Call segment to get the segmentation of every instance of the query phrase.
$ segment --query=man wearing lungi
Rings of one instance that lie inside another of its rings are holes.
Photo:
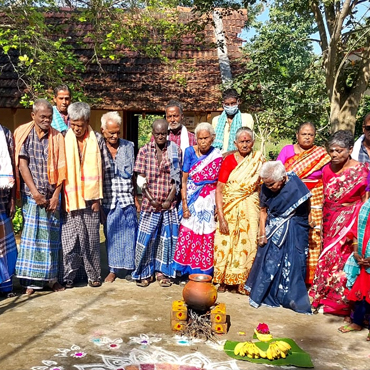
[[[67,113],[68,108],[71,103],[71,91],[67,85],[59,85],[54,90],[54,95],[53,102],[56,104],[53,107],[53,120],[51,126],[64,134],[69,128],[69,122],[68,111]]]
[[[33,120],[29,123],[20,126],[15,132],[16,153],[15,157],[21,177],[20,189],[22,194],[22,208],[24,219],[24,225],[21,238],[20,249],[16,265],[16,274],[28,295],[33,294],[36,289],[43,289],[46,285],[54,291],[64,290],[57,280],[60,245],[60,202],[59,197],[63,181],[66,176],[65,151],[64,139],[61,133],[51,127],[53,112],[51,104],[43,98],[35,101],[31,115]]]
[[[135,162],[134,151],[134,144],[119,137],[120,135],[121,117],[117,112],[108,112],[101,117],[101,131],[107,146],[110,163],[110,169],[105,172],[104,181],[104,198],[102,203],[106,219],[104,226],[108,263],[110,271],[104,282],[112,283],[116,279],[117,273],[121,270],[127,280],[135,266],[134,263],[136,239],[138,222],[137,219],[137,210],[140,211],[140,205],[136,196],[136,182],[133,170]]]
[[[93,131],[89,124],[90,116],[90,108],[88,104],[80,102],[69,105],[68,112],[71,127],[65,136],[67,173],[64,189],[64,203],[65,213],[63,214],[62,231],[63,277],[63,282],[66,288],[72,288],[79,268],[83,265],[88,279],[89,287],[101,287],[100,242],[99,232],[100,220],[100,203],[103,198],[103,169],[107,170],[110,166],[107,150],[103,137],[98,133]]]
[[[147,287],[154,279],[154,275],[161,286],[166,287],[172,284],[170,277],[175,277],[175,271],[173,267],[173,259],[178,235],[179,223],[176,206],[176,197],[178,193],[181,180],[181,149],[175,144],[167,139],[168,123],[163,119],[153,121],[152,130],[154,139],[139,150],[134,169],[144,180],[142,185],[143,197],[136,245],[135,270],[132,274],[138,286]]]
[[[0,295],[8,297],[15,296],[12,292],[12,277],[15,272],[15,267],[17,255],[17,249],[11,219],[15,213],[15,174],[14,151],[14,140],[11,132],[0,124]]]

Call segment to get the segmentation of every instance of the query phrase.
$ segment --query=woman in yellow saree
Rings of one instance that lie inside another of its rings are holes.
[[[228,289],[245,295],[244,285],[254,260],[257,248],[257,238],[259,219],[259,182],[260,184],[259,173],[264,160],[262,155],[259,151],[253,152],[254,138],[254,131],[242,126],[236,133],[235,144],[238,151],[226,157],[221,167],[216,192],[216,200],[218,223],[215,236],[214,255],[214,277],[213,282],[220,284],[217,291],[224,292]]]

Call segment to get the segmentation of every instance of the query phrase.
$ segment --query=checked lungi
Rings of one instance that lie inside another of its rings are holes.
[[[22,286],[29,287],[36,289],[42,289],[45,283],[56,282],[58,271],[58,266],[60,246],[60,218],[59,209],[54,212],[49,212],[37,205],[34,199],[28,196],[23,196],[23,208],[24,225],[21,237],[20,249],[16,265],[16,276],[21,279],[20,282]]]
[[[149,278],[154,275],[154,272],[158,271],[169,277],[175,277],[175,272],[173,260],[178,236],[179,226],[178,214],[176,208],[160,212],[148,212],[142,211],[140,216],[136,246],[135,265],[135,270],[132,274],[132,277],[137,280]]]
[[[4,293],[8,293],[12,291],[12,275],[14,275],[17,256],[17,250],[16,243],[12,226],[12,222],[10,218],[7,214],[7,207],[9,200],[10,190],[0,189],[0,292]]]
[[[116,273],[118,269],[134,270],[135,266],[135,248],[138,223],[137,217],[136,206],[130,205],[124,208],[121,208],[119,202],[117,200],[115,208],[106,211],[107,215],[107,220],[104,226],[104,231],[106,239],[106,244],[108,263],[111,272]]]
[[[63,265],[62,278],[63,282],[74,281],[79,268],[83,265],[89,281],[99,281],[101,273],[100,256],[100,240],[99,231],[100,223],[99,212],[93,212],[90,205],[88,208],[72,211],[64,214],[62,222],[62,245]]]

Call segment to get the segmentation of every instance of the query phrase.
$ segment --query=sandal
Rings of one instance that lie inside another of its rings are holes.
[[[153,282],[153,277],[149,277],[151,278],[143,279],[136,281],[136,285],[140,287],[145,287],[149,286],[150,283]]]
[[[102,284],[100,280],[95,281],[89,280],[88,283],[89,286],[92,287],[100,287]]]
[[[361,331],[362,329],[363,328],[357,329],[351,326],[352,324],[349,325],[345,325],[338,328],[338,332],[339,331],[342,333],[346,333],[354,331]]]
[[[66,289],[70,289],[74,287],[74,284],[72,280],[68,280],[63,283],[63,284]]]
[[[370,341],[370,329],[369,332],[367,336],[366,341]]]
[[[157,274],[156,277],[156,279],[161,287],[170,287],[172,284],[172,280],[171,282],[170,278],[169,278],[162,274]]]

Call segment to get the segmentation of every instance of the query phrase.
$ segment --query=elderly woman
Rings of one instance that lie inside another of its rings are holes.
[[[358,214],[365,198],[366,181],[369,170],[369,164],[360,163],[351,158],[354,141],[353,134],[349,131],[341,130],[332,135],[327,144],[329,154],[331,158],[330,165],[326,166],[323,171],[324,198],[323,217],[323,249],[319,258],[312,287],[309,295],[313,297],[312,305],[317,310],[322,304],[324,312],[347,316],[351,313],[349,305],[345,298],[346,277],[343,271],[343,267],[354,248],[357,236],[357,222]]]
[[[247,127],[242,127],[237,130],[234,143],[238,151],[226,157],[221,167],[216,190],[216,199],[218,222],[215,239],[214,283],[219,283],[218,292],[225,292],[226,288],[245,294],[244,285],[250,271],[257,249],[257,238],[260,208],[258,191],[260,179],[259,174],[263,161],[262,155],[259,151],[253,152],[254,138],[254,132]]]
[[[175,268],[182,275],[196,273],[212,274],[214,260],[213,256],[214,240],[216,225],[214,218],[215,206],[215,196],[216,186],[220,169],[222,162],[222,155],[220,151],[212,146],[215,136],[214,128],[208,123],[199,123],[195,130],[197,145],[189,147],[185,150],[183,167],[182,188],[181,192],[182,202],[179,210],[179,214],[182,218],[180,228],[175,254]]]
[[[316,130],[315,126],[310,122],[305,122],[299,126],[296,135],[297,143],[292,145],[288,145],[283,148],[277,158],[284,164],[287,171],[294,171],[298,176],[306,185],[311,192],[312,196],[311,200],[311,211],[309,217],[310,230],[309,237],[309,249],[307,261],[307,269],[306,284],[312,284],[313,279],[317,263],[321,250],[321,234],[322,212],[323,197],[322,170],[325,165],[330,162],[330,157],[324,148],[319,146],[314,145]]]
[[[263,163],[260,175],[264,183],[261,188],[260,199],[261,210],[258,242],[259,246],[256,257],[245,287],[250,293],[250,305],[257,308],[262,304],[274,307],[282,306],[300,313],[311,313],[310,304],[305,284],[306,266],[309,226],[308,222],[310,193],[305,185],[294,172],[286,174],[284,166],[279,160]]]

